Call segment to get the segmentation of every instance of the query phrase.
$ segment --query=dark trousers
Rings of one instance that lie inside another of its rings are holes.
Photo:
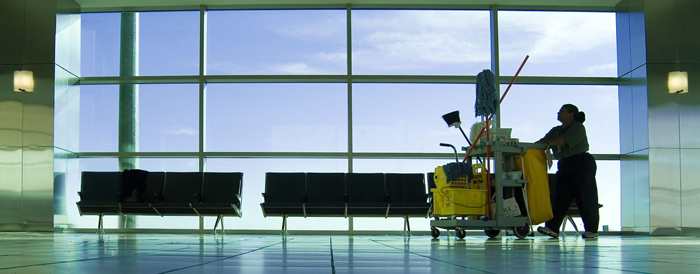
[[[588,153],[580,154],[560,159],[558,162],[558,170],[556,174],[556,186],[554,198],[552,202],[553,218],[545,223],[546,226],[553,231],[559,231],[567,211],[573,199],[575,200],[585,227],[585,231],[590,232],[597,233],[599,222],[599,208],[597,186],[595,177],[597,169],[595,159]]]

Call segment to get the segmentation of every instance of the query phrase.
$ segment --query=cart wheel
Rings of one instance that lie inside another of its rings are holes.
[[[500,230],[490,229],[488,229],[484,231],[486,235],[490,238],[495,238],[500,234]]]
[[[433,227],[431,227],[431,236],[435,239],[436,239],[440,236],[440,232],[437,228]]]
[[[457,238],[461,239],[460,240],[465,238],[466,234],[466,231],[465,230],[461,228],[458,228],[455,230]]]
[[[517,237],[520,239],[525,239],[531,231],[531,227],[528,225],[523,225],[525,226],[518,227],[514,227],[513,230],[514,233],[516,237]]]

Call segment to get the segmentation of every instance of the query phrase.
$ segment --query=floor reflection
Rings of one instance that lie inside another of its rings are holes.
[[[518,240],[511,236],[489,239],[485,236],[469,235],[461,241],[453,235],[444,235],[437,239],[426,236],[410,236],[246,235],[231,234],[225,235],[147,234],[80,234],[0,233],[0,273],[249,273],[364,273],[577,273],[697,273],[700,268],[700,237],[601,236],[598,240],[586,240],[571,235],[555,240],[539,236]]]

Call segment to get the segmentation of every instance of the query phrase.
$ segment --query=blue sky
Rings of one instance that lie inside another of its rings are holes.
[[[205,151],[347,152],[347,84],[282,83],[270,84],[208,84],[205,91]],[[345,75],[347,71],[346,10],[255,10],[251,11],[210,11],[207,16],[206,75]],[[352,13],[352,74],[363,75],[474,75],[491,65],[488,11],[430,11],[356,10]],[[446,142],[461,146],[467,145],[459,131],[445,125],[440,115],[456,110],[460,110],[465,132],[477,120],[473,115],[475,84],[353,84],[353,143],[355,152],[451,152],[437,143]],[[616,77],[615,13],[501,11],[499,15],[500,65],[502,75],[513,75],[526,55],[531,56],[520,75],[547,76]],[[619,153],[617,88],[605,86],[514,85],[502,105],[502,127],[514,128],[512,135],[526,142],[536,141],[557,124],[556,113],[564,103],[573,103],[587,113],[587,126],[592,153]],[[139,150],[146,152],[198,152],[198,84],[152,84],[139,86]],[[145,12],[139,14],[139,75],[199,75],[199,11],[178,12]],[[279,220],[263,219],[259,207],[265,171],[302,171],[347,172],[347,160],[257,160],[211,159],[206,166],[209,171],[244,171],[244,208],[246,224],[234,224],[233,228],[278,228]],[[80,152],[113,152],[117,151],[118,89],[116,85],[81,86]],[[119,69],[119,14],[115,13],[82,14],[81,76],[117,76]],[[599,162],[599,188],[604,206],[601,224],[619,228],[619,162]],[[354,164],[355,172],[429,172],[445,160],[358,160]],[[141,169],[175,171],[198,170],[197,159],[141,159]],[[117,168],[115,160],[81,160],[81,170],[112,170]],[[142,221],[141,225],[158,227],[162,221],[180,225],[176,217]],[[345,219],[334,219],[329,226],[320,225],[318,229],[347,229]],[[400,221],[378,222],[379,229],[401,229]],[[92,227],[95,222],[88,217],[76,217],[72,220],[79,226]],[[290,229],[304,226],[311,220],[290,221]],[[428,220],[417,220],[413,229],[427,229]],[[356,226],[372,229],[371,221],[357,220]],[[69,196],[69,204],[78,197]]]

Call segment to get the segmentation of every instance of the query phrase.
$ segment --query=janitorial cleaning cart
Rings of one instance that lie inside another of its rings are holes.
[[[546,146],[542,144],[523,143],[509,137],[499,136],[503,131],[490,132],[491,122],[505,96],[528,58],[526,57],[502,97],[498,98],[494,73],[487,69],[477,75],[477,93],[475,107],[475,114],[482,117],[483,127],[472,143],[461,128],[458,111],[446,114],[442,117],[448,125],[459,128],[470,146],[461,148],[467,152],[463,161],[442,166],[436,168],[434,175],[435,188],[431,188],[433,207],[431,226],[431,233],[434,238],[440,237],[438,228],[455,230],[458,238],[464,238],[466,234],[465,230],[484,230],[487,236],[495,237],[503,230],[511,230],[520,239],[527,237],[531,231],[531,225],[539,223],[552,213],[549,203],[548,190],[546,190],[546,201],[537,200],[534,204],[538,214],[546,216],[533,219],[530,213],[531,204],[528,200],[528,194],[534,194],[538,200],[544,196],[539,190],[543,183],[538,180],[538,188],[528,189],[528,179],[537,179],[539,174],[546,178],[546,169],[525,172],[527,168],[525,159],[525,155],[540,154]],[[479,163],[472,165],[471,157],[476,158]],[[514,193],[522,193],[520,201]],[[485,133],[485,140],[480,142],[481,137]],[[548,211],[548,215],[539,213]],[[503,198],[510,193],[508,199]]]
[[[473,177],[470,181],[464,176],[449,182],[445,182],[443,167],[436,168],[434,177],[436,188],[431,190],[433,197],[433,219],[430,223],[432,237],[437,238],[440,234],[438,228],[455,230],[457,238],[464,238],[467,230],[484,230],[485,234],[492,238],[498,236],[501,230],[512,230],[515,236],[522,239],[528,236],[531,231],[531,223],[528,209],[527,192],[523,195],[525,208],[518,207],[515,199],[511,198],[514,203],[505,204],[503,194],[507,191],[522,191],[528,182],[522,175],[522,161],[521,155],[531,148],[544,149],[546,145],[529,143],[502,141],[487,141],[471,151],[474,157],[487,157],[487,151],[486,144],[490,146],[490,156],[494,161],[494,168],[493,173],[487,171],[483,162],[473,165]],[[493,194],[488,197],[487,179],[491,179]],[[467,152],[472,147],[463,147]]]

